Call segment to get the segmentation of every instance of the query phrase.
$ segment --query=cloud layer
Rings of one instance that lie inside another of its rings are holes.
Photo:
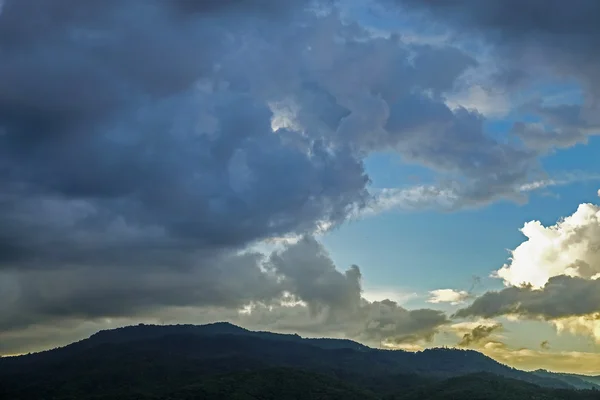
[[[497,277],[503,279],[507,288],[500,291],[488,292],[477,298],[473,303],[457,312],[455,317],[481,317],[490,318],[506,315],[550,321],[561,332],[590,335],[600,343],[600,278],[600,260],[597,255],[600,244],[600,207],[590,203],[580,205],[572,215],[562,219],[553,226],[545,227],[538,221],[527,222],[521,231],[528,239],[511,252],[511,261],[493,274]]]
[[[135,0],[131,1],[6,0],[0,13],[0,282],[0,333],[27,337],[27,329],[69,321],[136,318],[174,308],[199,307],[217,308],[235,313],[248,308],[256,315],[263,311],[306,312],[324,328],[367,340],[390,338],[400,342],[428,338],[447,317],[435,310],[406,310],[391,301],[369,302],[362,298],[359,267],[340,273],[311,236],[275,255],[262,254],[246,250],[262,240],[289,235],[299,237],[336,226],[375,203],[362,161],[371,154],[386,151],[433,170],[442,186],[450,184],[460,207],[485,203],[498,198],[522,199],[515,187],[526,183],[537,166],[536,152],[521,145],[499,140],[485,131],[485,117],[474,111],[447,106],[446,97],[462,74],[478,65],[478,60],[456,46],[414,44],[396,35],[374,36],[355,21],[347,20],[328,2]]]
[[[311,234],[333,228],[351,218],[398,207],[454,210],[502,199],[525,201],[530,186],[544,177],[537,158],[550,149],[583,141],[596,125],[593,101],[570,107],[531,102],[527,109],[541,118],[543,125],[518,124],[512,129],[519,142],[488,133],[486,116],[453,103],[460,79],[480,66],[481,60],[460,45],[416,43],[395,34],[376,36],[326,1],[239,1],[135,0],[129,1],[5,0],[0,13],[0,311],[0,353],[27,351],[39,332],[55,332],[56,323],[75,327],[107,320],[164,319],[166,315],[245,321],[248,326],[350,337],[372,343],[412,344],[430,339],[449,318],[433,309],[407,310],[391,300],[369,301],[362,296],[361,271],[356,265],[342,272]],[[575,287],[593,296],[595,259],[592,250],[598,210],[586,205],[572,220],[549,232],[536,223],[523,229],[536,244],[515,250],[512,263],[497,272],[509,285],[531,284],[534,288],[508,287],[509,296],[522,296],[518,308],[511,298],[489,306],[483,296],[460,315],[502,315],[507,309],[559,321],[569,318],[589,318],[589,313],[562,308],[553,314],[536,308],[548,289],[558,297]],[[510,34],[528,34],[519,18],[511,22],[502,2],[491,15],[488,7],[465,1],[448,2],[449,20],[479,31],[504,54],[518,54],[520,42]],[[403,161],[432,170],[435,182],[410,189],[371,190],[363,160],[380,152],[393,152]],[[560,43],[555,50],[542,46],[536,69],[550,56],[562,55],[552,74],[568,73],[587,84],[584,91],[594,98],[595,57],[575,72],[579,54],[597,44],[591,39],[577,48]],[[577,263],[565,266],[540,237],[573,228],[558,235]],[[261,241],[290,236],[300,239],[271,254],[248,250]],[[564,33],[561,22],[548,19],[534,40],[544,45]],[[520,88],[523,64],[514,63],[496,81],[507,87]],[[463,292],[436,291],[430,301],[460,303],[468,296]],[[583,20],[578,36],[595,38],[596,31]],[[577,22],[586,15],[574,9],[570,18]],[[427,2],[434,16],[440,3]],[[506,31],[506,37],[497,37],[498,27]],[[539,270],[531,271],[530,256]]]
[[[197,322],[214,319],[230,320],[247,326],[288,331],[298,331],[315,335],[332,335],[352,338],[372,344],[378,344],[385,339],[401,343],[410,343],[422,340],[431,340],[438,328],[449,321],[443,312],[426,309],[409,311],[391,300],[369,301],[362,297],[361,272],[356,265],[344,272],[338,270],[323,247],[314,238],[307,237],[267,256],[257,253],[245,253],[218,260],[218,265],[208,271],[202,266],[185,270],[154,269],[130,272],[92,268],[53,270],[48,272],[30,271],[26,274],[3,271],[1,275],[0,329],[3,339],[3,351],[25,351],[30,344],[26,341],[12,350],[10,344],[25,335],[29,326],[44,332],[58,320],[65,326],[85,321],[138,320],[169,318],[173,322],[179,317]]]
[[[502,88],[505,92],[533,90],[543,84],[560,85],[576,83],[580,90],[580,95],[558,104],[546,104],[547,99],[541,94],[523,108],[525,112],[535,116],[534,120],[515,122],[512,132],[530,147],[542,152],[555,148],[563,148],[586,142],[589,135],[597,135],[600,127],[598,100],[600,92],[599,58],[594,50],[600,43],[600,29],[593,19],[600,10],[600,5],[593,0],[585,0],[569,3],[558,0],[547,1],[543,0],[494,0],[483,2],[474,0],[426,1],[412,0],[381,0],[385,5],[395,4],[433,19],[447,27],[458,40],[483,44],[496,66],[492,86]]]
[[[380,0],[385,7],[397,6],[414,17],[416,13],[430,23],[436,22],[446,30],[448,36],[468,47],[483,49],[491,66],[484,82],[493,93],[502,93],[506,99],[524,93],[525,99],[513,110],[511,134],[528,148],[542,155],[588,141],[589,137],[600,132],[599,106],[600,94],[600,59],[596,50],[600,44],[600,28],[593,18],[600,12],[600,2],[584,0],[571,3],[560,1],[530,0],[525,1],[499,0],[482,1],[472,0],[427,1],[413,0]],[[530,221],[521,229],[527,240],[511,252],[511,261],[493,274],[504,281],[507,288],[496,292],[488,292],[457,313],[457,317],[494,317],[506,315],[550,321],[561,332],[589,335],[600,342],[600,271],[598,253],[600,233],[599,208],[593,204],[581,204],[575,213],[546,228],[538,221]],[[537,185],[529,183],[521,188],[526,190]],[[543,179],[538,182],[550,182],[554,180]],[[558,91],[558,95],[548,96]]]

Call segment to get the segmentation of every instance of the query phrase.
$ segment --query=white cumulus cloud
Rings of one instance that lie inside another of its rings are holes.
[[[484,317],[488,318],[503,316],[546,320],[556,328],[557,332],[590,337],[600,343],[600,276],[600,205],[585,203],[579,205],[573,214],[559,220],[553,225],[545,226],[539,221],[526,222],[521,230],[527,239],[513,250],[509,261],[492,275],[503,280],[506,288],[500,291],[488,292],[477,298],[472,304],[456,313],[455,317]]]
[[[435,304],[444,303],[449,303],[453,305],[464,303],[468,298],[470,294],[466,291],[457,291],[453,289],[438,289],[438,290],[429,291],[430,297],[427,302]]]
[[[551,226],[545,226],[539,221],[526,222],[521,231],[528,239],[512,251],[511,260],[494,274],[498,277],[503,279],[506,285],[513,286],[528,284],[536,288],[542,288],[551,277],[563,275],[580,277],[590,279],[600,273],[600,209],[599,205],[589,204],[580,204],[576,212]]]

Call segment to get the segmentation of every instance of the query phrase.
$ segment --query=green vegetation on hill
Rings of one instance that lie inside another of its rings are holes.
[[[437,383],[424,386],[406,395],[395,397],[399,400],[457,400],[461,399],[470,400],[526,400],[585,400],[600,399],[600,391],[576,391],[572,390],[543,388],[526,382],[512,379],[503,378],[490,374],[480,373],[448,379]]]
[[[290,369],[269,369],[265,370],[233,374],[216,377],[196,385],[189,386],[170,394],[172,399],[183,400],[189,400],[201,398],[208,399],[253,400],[259,399],[288,400],[319,399],[361,400],[380,399],[376,394],[328,376]]]
[[[442,349],[415,353],[375,350],[351,341],[331,339],[304,339],[296,335],[282,335],[266,332],[253,332],[228,324],[214,324],[206,326],[138,326],[103,332],[66,347],[26,356],[0,359],[0,400],[89,400],[122,399],[126,400],[247,399],[283,400],[288,399],[356,399],[405,400],[496,399],[583,400],[600,399],[600,391],[584,391],[564,390],[573,387],[549,374],[531,374],[504,366],[476,352]]]

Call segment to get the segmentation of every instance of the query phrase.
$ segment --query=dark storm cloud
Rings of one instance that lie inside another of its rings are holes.
[[[600,5],[593,0],[579,0],[570,4],[560,0],[493,0],[482,2],[475,0],[392,0],[399,4],[416,7],[443,15],[448,19],[454,20],[476,27],[501,30],[504,35],[511,36],[519,34],[531,35],[558,34],[575,35],[579,34],[586,35],[600,34],[600,27],[596,24],[595,17],[600,11]]]
[[[308,0],[288,0],[284,2],[277,0],[172,0],[171,3],[179,10],[185,13],[199,13],[208,14],[218,12],[234,12],[242,14],[247,13],[263,14],[269,16],[275,16],[280,17],[290,12],[298,7],[305,6],[315,2]],[[328,0],[322,3],[333,3]]]
[[[515,315],[532,318],[542,318],[548,320],[579,316],[585,316],[600,312],[600,280],[591,280],[575,277],[563,276],[551,277],[544,287],[538,290],[529,286],[519,287],[510,287],[500,291],[488,292],[478,298],[469,306],[458,311],[455,316],[460,318],[477,316],[487,318],[491,318],[506,315]]]
[[[155,268],[138,271],[112,267],[102,268],[55,268],[49,271],[32,271],[20,273],[3,272],[2,277],[2,295],[3,305],[0,309],[0,330],[13,330],[54,320],[76,318],[80,319],[115,318],[147,313],[162,307],[180,307],[202,305],[219,307],[240,308],[248,302],[257,301],[272,302],[282,295],[282,287],[275,282],[275,277],[265,274],[259,269],[260,254],[250,254],[198,260],[202,263],[217,263],[218,267],[200,265],[192,270],[178,271],[171,268]]]
[[[19,16],[28,17],[26,2],[8,2],[1,16],[2,38],[25,37],[19,49],[6,45],[0,49],[4,54],[0,75],[0,120],[2,124],[0,173],[3,178],[3,227],[10,242],[5,246],[9,254],[29,245],[18,243],[44,234],[44,229],[57,229],[68,235],[98,233],[116,223],[144,234],[152,227],[169,238],[183,238],[182,246],[218,247],[239,246],[257,239],[295,231],[311,231],[319,220],[341,221],[350,207],[362,201],[367,180],[360,161],[345,152],[327,149],[324,142],[299,139],[300,147],[286,143],[298,135],[288,132],[272,135],[270,122],[272,114],[266,104],[243,92],[217,89],[211,80],[207,92],[194,91],[192,84],[212,71],[224,50],[210,35],[223,29],[210,21],[193,20],[181,23],[169,14],[169,2],[95,2],[87,8],[69,1],[43,2],[33,16],[41,21],[23,26],[13,22]],[[39,238],[37,245],[44,251],[69,251],[57,248],[61,239],[53,233],[50,238]],[[70,213],[72,226],[50,227],[50,222],[69,223],[47,213]],[[97,237],[98,253],[108,251]],[[84,253],[81,257],[93,261],[97,255]],[[77,246],[77,238],[70,237],[64,241]],[[42,209],[50,202],[54,210]],[[73,206],[82,210],[74,216]],[[232,22],[223,16],[221,23]]]
[[[494,198],[514,196],[514,187],[525,182],[535,163],[534,153],[494,139],[484,131],[483,117],[471,111],[448,109],[444,97],[460,75],[477,64],[473,58],[454,47],[410,45],[395,37],[374,37],[356,24],[344,24],[336,12],[320,17],[303,9],[309,2],[241,1],[145,1],[7,0],[0,14],[0,279],[0,329],[13,331],[64,320],[90,320],[144,316],[176,307],[218,307],[232,311],[251,303],[269,308],[287,296],[306,303],[313,318],[333,330],[372,340],[391,337],[404,341],[431,335],[447,316],[435,310],[407,310],[392,302],[368,302],[362,298],[358,266],[339,273],[318,243],[307,239],[274,255],[239,252],[267,238],[309,234],[325,226],[337,226],[369,201],[363,159],[373,152],[393,150],[407,160],[430,167],[447,179],[463,181],[464,204],[480,204]],[[282,307],[282,319],[290,307]]]
[[[324,222],[338,224],[367,199],[367,180],[361,158],[374,151],[396,150],[411,160],[467,178],[471,185],[462,195],[476,202],[504,195],[526,178],[533,161],[532,154],[496,141],[484,133],[481,116],[463,110],[452,112],[438,95],[476,61],[455,48],[404,45],[398,38],[371,38],[357,26],[342,24],[335,13],[321,19],[290,4],[289,26],[282,26],[279,18],[263,19],[223,11],[209,17],[199,10],[183,21],[174,12],[175,3],[161,1],[93,2],[87,7],[70,0],[42,1],[30,12],[30,2],[8,1],[0,17],[0,41],[3,60],[0,72],[0,121],[3,129],[0,138],[0,163],[2,216],[3,259],[20,259],[22,265],[44,259],[45,264],[186,264],[175,256],[199,249],[209,253],[292,232],[308,233]],[[272,105],[288,101],[297,109],[290,118],[301,127],[271,132]],[[251,6],[247,2],[222,4],[223,9]],[[448,66],[441,75],[436,70],[436,59]],[[429,98],[414,91],[433,91],[439,98]],[[10,38],[20,38],[20,46],[13,46]],[[260,30],[247,28],[254,23]]]

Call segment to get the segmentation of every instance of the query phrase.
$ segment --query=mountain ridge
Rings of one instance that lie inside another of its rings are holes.
[[[599,390],[576,390],[581,383],[572,377],[561,377],[574,385],[545,372],[525,372],[511,368],[473,350],[438,348],[416,352],[374,349],[347,339],[303,338],[299,335],[252,331],[227,323],[204,325],[138,325],[100,331],[87,338],[63,347],[23,356],[0,358],[0,400],[109,400],[161,400],[222,399],[253,400],[260,398],[277,398],[283,400],[343,399],[394,400],[449,400],[459,398],[485,399],[600,400]]]
[[[69,363],[86,366],[91,363],[119,363],[119,357],[129,357],[134,365],[143,365],[143,359],[158,360],[157,365],[172,366],[177,363],[199,371],[224,373],[270,367],[298,368],[340,376],[367,376],[371,379],[395,375],[400,376],[418,375],[435,379],[445,379],[479,373],[488,373],[551,388],[574,389],[600,388],[592,382],[583,381],[575,375],[569,376],[547,372],[526,372],[509,367],[473,350],[441,348],[428,349],[414,353],[400,350],[375,349],[347,339],[317,338],[304,338],[296,334],[284,334],[261,331],[253,331],[225,322],[203,325],[150,325],[142,324],[100,331],[87,338],[63,347],[22,356],[0,358],[0,375],[10,373],[27,373],[29,369],[50,370],[58,365],[64,366],[69,372]]]
[[[150,327],[155,328],[179,329],[183,328],[191,331],[193,330],[202,329],[204,334],[240,334],[258,336],[278,340],[286,340],[305,341],[313,345],[327,349],[341,349],[345,348],[364,351],[391,351],[388,350],[372,348],[357,342],[350,339],[328,338],[324,337],[318,338],[306,338],[296,334],[291,334],[275,333],[267,331],[253,331],[236,325],[229,322],[220,321],[202,325],[183,324],[167,325],[141,324],[106,330],[102,330],[91,336],[90,340],[96,336],[109,334],[123,329],[140,328],[146,328]],[[563,373],[559,373],[541,369],[529,372],[541,377],[560,380],[578,389],[583,389],[600,388],[600,376],[588,376],[576,374]],[[474,350],[438,347],[434,347],[411,353],[424,353],[449,354],[448,351],[461,352],[468,354],[477,354],[509,368],[514,369]],[[406,352],[402,350],[392,350],[396,352]]]

